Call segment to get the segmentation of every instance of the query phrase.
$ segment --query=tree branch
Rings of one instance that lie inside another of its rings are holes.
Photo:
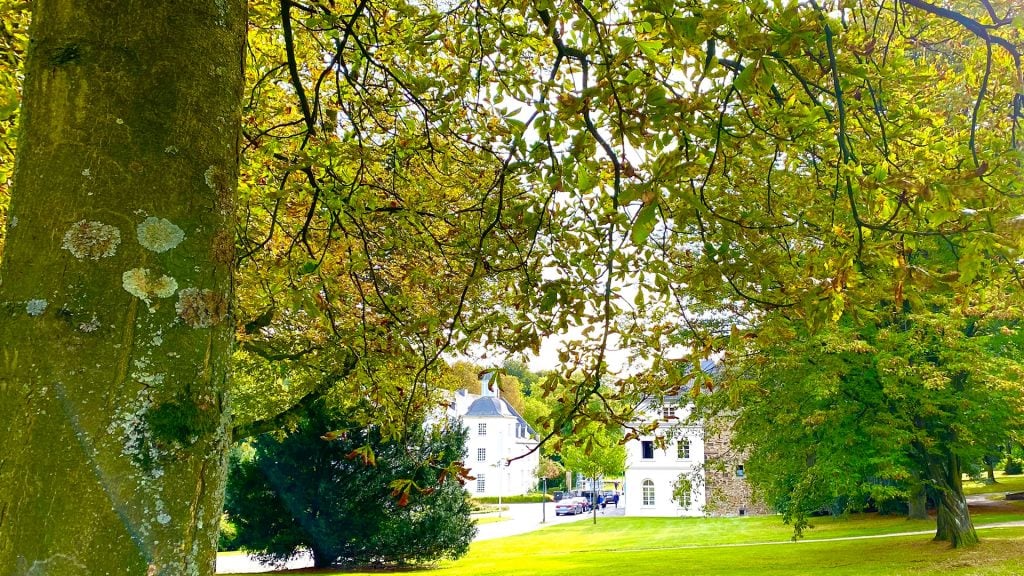
[[[315,388],[295,401],[291,406],[273,416],[232,427],[232,440],[244,439],[281,429],[299,417],[315,402],[324,396],[338,383],[350,375],[355,368],[358,359],[356,355],[351,353],[346,353],[340,370],[325,376]]]

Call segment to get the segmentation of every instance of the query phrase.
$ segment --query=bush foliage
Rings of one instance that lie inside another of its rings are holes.
[[[1024,473],[1024,463],[1020,460],[1015,459],[1011,457],[1007,459],[1004,470],[1004,473],[1008,475],[1018,475]]]
[[[268,563],[282,564],[306,548],[312,551],[316,567],[380,564],[406,564],[461,557],[465,553],[477,529],[470,517],[470,502],[462,486],[448,470],[462,460],[466,439],[460,424],[438,433],[419,431],[405,443],[385,441],[377,428],[361,429],[352,426],[342,412],[318,403],[307,413],[295,431],[276,437],[265,434],[233,452],[226,496],[226,511],[238,530],[234,543]]]

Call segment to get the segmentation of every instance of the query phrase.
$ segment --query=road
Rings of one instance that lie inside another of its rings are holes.
[[[541,524],[542,514],[541,504],[508,504],[509,510],[502,513],[508,520],[480,525],[475,541],[479,541],[510,536],[530,532],[547,526],[592,519],[592,513],[583,514],[572,516],[555,516],[553,503],[547,504],[546,523]],[[622,516],[625,509],[621,508],[608,508],[600,512],[598,516]],[[487,516],[497,516],[497,514],[490,514]]]
[[[539,502],[532,504],[508,504],[508,510],[502,512],[503,520],[479,525],[477,534],[474,541],[480,541],[511,536],[530,532],[549,526],[592,519],[592,513],[569,516],[555,516],[554,503],[548,503],[546,511],[546,522],[542,523],[542,506]],[[272,566],[264,565],[242,554],[219,554],[217,561],[217,573],[257,573],[272,570]],[[312,559],[307,554],[288,563],[286,569],[304,568],[312,566]],[[598,513],[600,517],[623,515],[624,509],[620,508],[608,508]],[[497,513],[480,516],[480,518],[495,517]]]

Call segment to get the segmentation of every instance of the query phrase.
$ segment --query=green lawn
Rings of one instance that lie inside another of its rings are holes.
[[[801,543],[791,543],[792,530],[773,517],[719,518],[604,518],[595,526],[588,522],[565,524],[514,537],[474,543],[465,559],[442,563],[435,569],[418,571],[425,576],[558,576],[577,573],[589,576],[659,576],[670,573],[712,575],[836,574],[937,575],[1018,575],[1024,573],[1024,527],[982,530],[983,544],[968,551],[953,551],[944,544],[930,542],[930,535],[895,537],[848,541],[813,542],[820,539],[885,534],[934,529],[934,521],[908,521],[900,517],[882,517],[872,514],[838,518],[820,518]],[[975,514],[976,524],[1024,520],[1024,505],[1013,504],[1000,511]],[[367,576],[381,572],[346,572],[334,570],[317,573],[353,576]]]
[[[979,494],[995,492],[1015,492],[1024,491],[1024,475],[1018,475],[1008,476],[1000,471],[995,474],[997,484],[990,484],[967,480],[964,481],[964,490],[966,494]]]
[[[490,516],[486,516],[475,518],[478,525],[488,524],[501,522],[509,520],[508,516],[503,517],[499,517],[495,515]]]

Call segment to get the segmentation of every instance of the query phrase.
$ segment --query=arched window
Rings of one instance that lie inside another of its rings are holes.
[[[643,506],[655,506],[655,490],[653,481],[649,479],[645,479],[642,484],[642,500]]]

